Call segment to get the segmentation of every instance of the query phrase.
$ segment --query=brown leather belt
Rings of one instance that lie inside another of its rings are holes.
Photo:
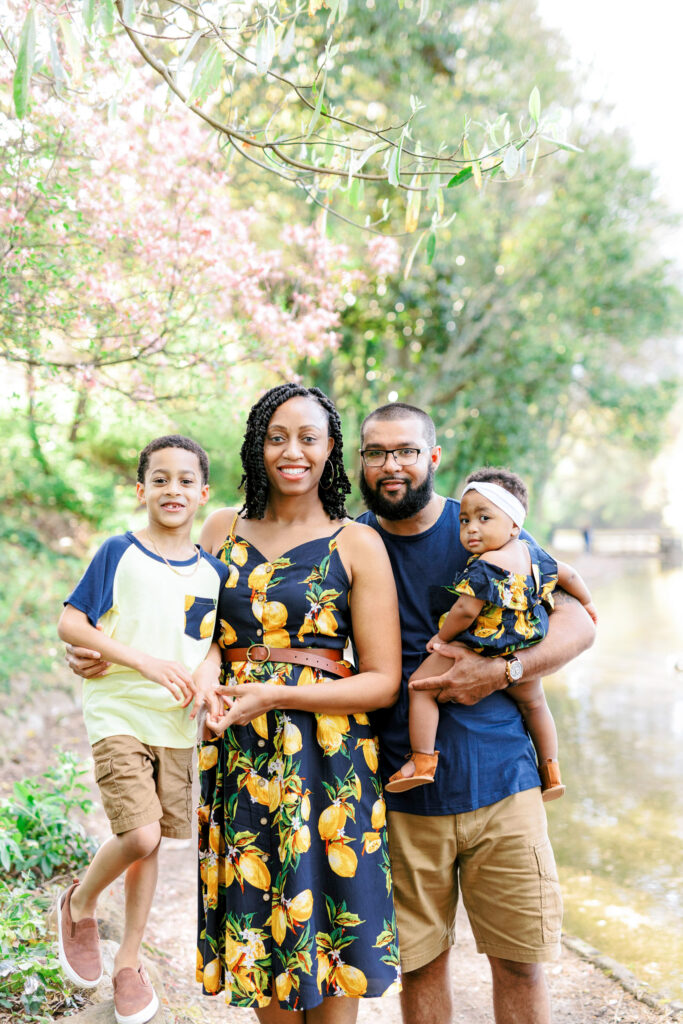
[[[339,664],[343,657],[343,651],[332,649],[298,648],[277,648],[264,644],[252,644],[246,648],[229,648],[222,652],[223,660],[228,662],[247,661],[257,664],[267,662],[289,663],[308,666],[322,671],[326,674],[347,677],[353,675],[353,670],[345,665]]]

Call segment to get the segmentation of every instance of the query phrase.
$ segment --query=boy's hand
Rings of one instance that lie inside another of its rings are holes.
[[[215,686],[203,686],[197,685],[194,701],[194,706],[190,714],[190,718],[195,719],[204,709],[207,718],[220,718],[224,711],[224,705],[217,695]]]
[[[165,687],[182,707],[187,707],[194,698],[196,691],[196,686],[192,676],[184,666],[177,662],[164,660],[148,656],[141,661],[140,672],[144,677]]]

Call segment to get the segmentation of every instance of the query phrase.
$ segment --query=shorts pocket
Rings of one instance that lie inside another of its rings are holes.
[[[543,942],[549,944],[558,942],[560,938],[563,907],[560,886],[553,852],[550,840],[546,839],[534,846],[534,853],[538,869],[539,875],[542,915],[542,930]]]
[[[207,639],[213,637],[216,615],[216,607],[217,603],[215,599],[190,595],[185,595],[185,618],[184,631],[185,635],[197,640]]]
[[[104,758],[95,761],[95,780],[99,788],[103,808],[109,820],[113,822],[123,813],[123,801],[118,784],[113,771],[113,762],[111,758]]]

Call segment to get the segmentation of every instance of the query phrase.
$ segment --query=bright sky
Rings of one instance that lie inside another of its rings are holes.
[[[659,179],[662,193],[671,207],[683,216],[683,112],[680,107],[683,100],[683,4],[678,0],[650,0],[646,3],[610,3],[605,0],[537,0],[538,10],[548,27],[557,28],[567,41],[578,66],[590,71],[586,92],[587,98],[602,98],[614,107],[614,120],[627,129],[633,141],[637,163],[652,168]],[[683,536],[683,477],[679,471],[683,461],[683,401],[671,415],[669,441],[657,459],[653,471],[653,480],[663,482],[668,501],[663,511],[664,522]],[[676,259],[683,271],[683,224],[665,241],[665,254]],[[683,363],[683,343],[679,343],[679,358]]]
[[[683,5],[677,0],[650,0],[646,3],[610,3],[603,0],[537,0],[538,10],[547,26],[558,29],[567,41],[578,65],[591,71],[586,92],[590,98],[603,98],[614,107],[615,121],[627,128],[634,143],[637,163],[654,168],[670,205],[683,215],[683,112],[680,107],[683,96]],[[670,255],[675,255],[683,268],[683,226],[671,243]]]

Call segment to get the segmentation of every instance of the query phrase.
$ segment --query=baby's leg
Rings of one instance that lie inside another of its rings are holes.
[[[433,753],[439,719],[438,695],[440,690],[417,690],[409,687],[409,732],[412,752]],[[415,680],[441,675],[452,667],[453,660],[433,652],[423,661],[410,678],[409,684]],[[409,774],[413,773],[413,766],[410,762],[405,767],[410,769]]]
[[[401,784],[403,780],[411,779],[416,771],[415,755],[426,755],[430,760],[421,762],[425,772],[433,778],[437,757],[434,748],[439,719],[438,690],[417,690],[410,688],[409,693],[409,732],[412,757],[391,778],[385,787],[390,791],[400,791],[408,787]],[[452,664],[451,660],[437,654],[430,654],[413,674],[408,682],[441,674],[449,669]],[[431,781],[427,777],[423,781]]]
[[[558,760],[558,739],[554,720],[546,701],[541,679],[535,679],[510,688],[506,691],[518,704],[526,726],[536,751],[542,783],[543,799],[547,801],[563,795],[565,788],[561,783]]]

